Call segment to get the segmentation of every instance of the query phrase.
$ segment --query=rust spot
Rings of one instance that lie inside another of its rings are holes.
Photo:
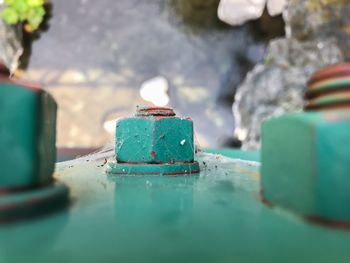
[[[172,172],[134,172],[131,174],[136,175],[175,175],[192,174],[196,174],[200,173],[200,170],[187,171],[186,169],[186,171]],[[127,172],[111,172],[111,174],[121,175],[128,174]]]
[[[151,153],[152,158],[155,158],[156,157],[156,153],[157,152],[153,151]]]
[[[28,191],[32,189],[35,189],[35,187],[14,187],[10,188],[0,188],[0,195],[4,195],[9,194],[21,192]]]
[[[342,77],[346,77],[350,75],[350,69],[349,64],[343,64],[339,66],[334,66],[328,67],[323,70],[318,71],[314,73],[314,74],[310,79],[307,84],[309,86],[313,85],[316,83],[333,78]]]
[[[319,216],[310,216],[305,218],[306,220],[306,221],[319,225],[326,227],[334,228],[336,229],[340,229],[348,231],[350,231],[350,221],[340,221],[330,220],[318,217]]]
[[[344,101],[346,102],[336,102],[332,104],[319,106],[320,105],[306,105],[304,108],[304,110],[308,111],[312,110],[329,109],[337,109],[350,108],[350,105],[348,101]]]
[[[174,116],[176,115],[174,111],[170,108],[162,107],[138,107],[137,110],[136,116],[146,116],[144,117],[150,116],[154,116],[161,117],[161,116],[165,117]]]
[[[315,72],[311,77],[307,84],[308,86],[305,95],[305,97],[308,101],[304,108],[305,111],[312,110],[317,110],[343,108],[348,108],[350,103],[350,63],[343,63],[329,66],[321,69]]]

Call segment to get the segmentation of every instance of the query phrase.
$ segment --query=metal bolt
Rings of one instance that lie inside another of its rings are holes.
[[[305,110],[319,110],[340,108],[349,107],[350,105],[350,64],[346,63],[334,65],[322,69],[314,73],[308,82],[308,88],[306,92],[305,96],[308,101],[305,106]]]
[[[115,161],[109,163],[107,167],[108,172],[114,174],[176,174],[199,173],[199,168],[198,163],[194,161],[193,121],[188,118],[178,118],[172,108],[156,107],[138,107],[135,116],[117,121],[116,127],[116,141],[115,152],[116,156]]]
[[[308,84],[306,95],[307,101],[305,111],[300,113],[291,113],[266,121],[262,127],[262,187],[264,198],[271,203],[293,210],[309,218],[317,218],[330,221],[343,221],[350,222],[350,149],[347,143],[350,139],[350,99],[349,95],[350,87],[350,64],[340,64],[330,66],[314,73]]]
[[[176,115],[172,108],[158,107],[137,107],[137,111],[135,115],[138,116],[167,116],[169,117],[174,116]]]
[[[0,155],[0,165],[1,169],[0,182],[0,221],[15,217],[28,216],[32,213],[40,213],[49,206],[53,208],[60,205],[68,200],[68,190],[64,185],[55,183],[52,176],[54,169],[56,158],[55,136],[56,134],[56,104],[53,98],[45,91],[31,86],[27,86],[2,76],[0,80]],[[0,66],[0,71],[6,75],[6,68]]]

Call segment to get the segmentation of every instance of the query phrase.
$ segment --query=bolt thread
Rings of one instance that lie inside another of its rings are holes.
[[[340,63],[325,67],[315,72],[311,77],[307,84],[307,90],[305,94],[305,97],[307,101],[304,108],[306,111],[315,110],[325,110],[339,108],[350,108],[350,63]]]
[[[164,107],[137,107],[136,117],[137,116],[174,116],[176,115],[173,109]]]

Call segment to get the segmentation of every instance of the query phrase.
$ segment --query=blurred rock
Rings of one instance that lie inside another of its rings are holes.
[[[273,16],[280,15],[286,7],[287,0],[221,0],[218,9],[218,17],[223,21],[229,24],[234,26],[241,25],[250,20],[257,19],[261,17],[266,6],[267,6],[268,15]]]
[[[191,116],[195,124],[197,141],[203,146],[219,147],[224,138],[231,137],[235,128],[231,107],[235,90],[246,74],[258,61],[262,61],[268,39],[256,24],[248,23],[240,27],[233,28],[220,21],[217,16],[218,0],[155,0],[151,1],[129,0],[76,0],[51,0],[53,15],[49,22],[50,28],[33,42],[28,65],[21,78],[38,82],[55,96],[59,105],[57,145],[61,146],[98,147],[114,139],[110,133],[115,119],[134,114],[136,105],[152,105],[151,101],[159,104],[157,93],[169,96],[170,100],[167,106],[173,107],[179,116]],[[152,87],[157,87],[158,91],[151,94]],[[162,99],[162,105],[167,101]]]
[[[177,24],[185,24],[190,27],[185,28],[189,31],[193,32],[204,33],[199,29],[203,29],[206,31],[211,30],[215,30],[229,28],[226,24],[219,20],[217,16],[217,11],[220,0],[170,0],[169,5],[170,9],[169,15],[169,19]]]
[[[267,3],[267,8],[269,15],[273,16],[280,15],[286,7],[289,0],[268,0]]]
[[[250,20],[257,19],[262,15],[266,2],[266,0],[256,0],[252,1],[242,0],[221,0],[218,9],[218,17],[223,21],[229,24],[234,26],[241,25]]]
[[[265,57],[265,63],[257,65],[248,75],[237,91],[233,108],[236,125],[235,133],[238,138],[243,141],[242,149],[258,149],[260,145],[260,125],[265,119],[282,114],[286,112],[302,110],[303,104],[303,96],[306,82],[310,75],[316,70],[326,65],[335,63],[342,60],[342,53],[334,41],[330,40],[320,41],[301,42],[291,39],[278,39],[270,42]]]
[[[284,18],[286,22],[288,35],[299,40],[312,40],[327,39],[332,36],[336,39],[337,43],[342,50],[346,58],[350,58],[350,0],[329,0],[325,1],[315,0],[288,0],[290,1],[287,9],[284,14]]]
[[[10,26],[4,23],[5,22],[0,18],[0,59],[9,69],[12,74],[17,68],[19,64],[19,57],[23,54],[23,50],[21,42],[21,31],[19,27],[14,26]],[[2,12],[1,3],[0,5],[0,12]]]
[[[141,84],[140,90],[140,94],[142,98],[146,101],[153,103],[156,106],[162,107],[166,106],[169,102],[170,100],[168,94],[169,85],[168,81],[165,77],[161,76],[157,76],[155,77],[145,81]]]

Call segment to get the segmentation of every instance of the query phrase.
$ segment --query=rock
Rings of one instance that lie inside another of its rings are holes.
[[[229,24],[234,26],[241,25],[250,20],[257,19],[262,15],[266,2],[266,0],[256,0],[252,1],[242,0],[221,0],[218,9],[218,17],[223,21]]]
[[[0,59],[9,69],[12,74],[17,68],[19,64],[19,57],[23,54],[21,31],[18,27],[6,25],[2,19],[0,20]],[[1,3],[0,4],[0,12],[2,12]]]
[[[218,17],[223,21],[229,24],[234,26],[241,25],[248,21],[260,18],[262,15],[267,3],[267,10],[269,15],[272,16],[280,15],[286,7],[287,0],[221,0],[218,9]]]
[[[350,0],[328,0],[324,1],[316,0],[290,0],[289,4],[284,14],[288,35],[299,40],[313,40],[326,39],[331,36],[335,38],[339,46],[342,50],[346,58],[350,58]]]
[[[290,111],[300,110],[303,105],[303,95],[306,82],[311,73],[321,67],[341,60],[350,58],[350,19],[348,15],[350,11],[350,2],[346,0],[288,0],[288,6],[283,13],[285,22],[287,39],[282,39],[271,42],[265,57],[265,65],[258,65],[250,72],[236,94],[236,102],[234,106],[234,112],[236,120],[236,135],[243,140],[243,148],[250,149],[255,149],[259,148],[260,132],[260,124],[264,119]],[[273,0],[266,5],[272,5]]]
[[[288,0],[268,0],[267,3],[267,9],[270,16],[273,16],[280,15],[286,7],[287,5]]]
[[[303,96],[306,82],[311,74],[316,70],[324,66],[338,62],[342,60],[342,53],[333,40],[300,42],[296,40],[283,38],[271,41],[268,47],[265,58],[265,63],[257,65],[248,75],[237,91],[233,108],[236,125],[235,133],[238,138],[243,141],[242,149],[258,149],[260,145],[260,125],[265,119],[282,114],[286,112],[302,110],[303,104]]]
[[[225,28],[226,24],[219,20],[217,16],[217,11],[220,0],[165,0],[167,1],[162,0],[163,3],[169,1],[169,7],[171,7],[171,11],[169,13],[169,19],[174,22],[177,20],[191,27],[191,31],[198,31],[201,29],[209,29],[213,30],[220,28]]]
[[[141,84],[140,90],[140,94],[142,98],[146,101],[153,103],[156,106],[163,107],[167,105],[169,103],[170,99],[168,95],[168,85],[169,87],[168,81],[165,77],[161,76],[157,76],[157,77],[152,78],[145,81]]]

